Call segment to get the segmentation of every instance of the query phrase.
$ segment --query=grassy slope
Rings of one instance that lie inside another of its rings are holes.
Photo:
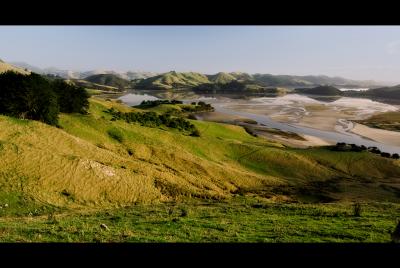
[[[202,74],[193,72],[187,72],[183,73],[177,72],[172,71],[167,73],[148,78],[144,80],[137,85],[139,87],[152,89],[153,88],[167,89],[178,88],[186,88],[196,86],[200,84],[206,83],[210,82],[206,76]]]
[[[210,75],[208,76],[209,80],[215,83],[218,83],[223,84],[228,83],[237,79],[232,75],[227,73],[221,72],[218,73],[214,75]]]
[[[400,112],[387,112],[385,113],[380,113],[382,114],[375,115],[365,120],[364,120],[355,121],[361,124],[364,124],[370,127],[378,128],[393,131],[400,131]]]
[[[1,191],[5,193],[18,192],[26,198],[47,204],[64,207],[125,205],[137,202],[148,202],[181,198],[185,196],[220,199],[229,197],[235,192],[242,191],[247,192],[268,191],[270,197],[277,198],[281,195],[298,194],[291,186],[305,187],[307,191],[317,191],[313,183],[327,181],[341,187],[343,192],[327,192],[330,196],[341,199],[350,196],[343,182],[354,185],[355,196],[360,199],[369,199],[398,201],[396,188],[378,187],[382,184],[396,184],[395,178],[400,177],[399,162],[366,153],[338,153],[322,149],[302,150],[288,149],[279,144],[253,137],[245,132],[241,127],[208,122],[192,121],[200,131],[201,137],[185,136],[175,131],[144,127],[137,124],[128,124],[122,121],[109,121],[110,116],[102,111],[112,106],[125,112],[133,109],[114,102],[98,100],[91,98],[90,115],[61,115],[60,124],[63,129],[59,129],[34,121],[25,121],[1,116],[0,153]],[[123,133],[124,139],[123,143],[113,140],[107,133],[108,129],[116,129]],[[272,190],[279,186],[289,189],[283,193]]]
[[[400,205],[386,203],[363,205],[361,217],[354,217],[351,204],[292,204],[264,203],[252,198],[237,197],[229,202],[212,202],[168,203],[152,205],[139,204],[131,207],[109,209],[101,211],[87,212],[77,211],[73,213],[64,212],[54,216],[50,214],[42,216],[12,217],[0,217],[0,241],[9,242],[34,242],[38,241],[49,242],[200,242],[388,242],[396,224],[396,219],[400,212]],[[99,226],[105,223],[109,229],[105,230]]]

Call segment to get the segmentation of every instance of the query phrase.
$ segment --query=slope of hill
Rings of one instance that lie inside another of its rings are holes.
[[[309,94],[325,96],[339,96],[343,95],[343,92],[340,90],[332,86],[317,86],[319,87],[309,88],[296,88],[295,91],[296,93]]]
[[[130,82],[127,80],[123,79],[116,75],[112,74],[100,74],[91,76],[85,78],[85,80],[94,83],[108,86],[115,87],[121,89],[125,88],[130,86]]]
[[[17,73],[26,74],[26,75],[31,73],[30,72],[20,68],[14,66],[5,62],[0,59],[0,73],[6,72],[8,71],[12,71]]]
[[[225,84],[230,82],[236,80],[236,79],[237,78],[230,74],[222,72],[219,72],[219,73],[212,75],[207,75],[208,79],[212,82],[220,84]]]
[[[0,116],[0,206],[1,241],[111,242],[116,241],[216,241],[249,241],[260,242],[259,238],[266,236],[268,241],[359,241],[372,241],[389,242],[388,230],[393,227],[399,206],[388,202],[399,203],[398,179],[400,175],[399,160],[388,159],[366,152],[336,152],[323,148],[293,149],[249,135],[244,129],[238,126],[198,121],[192,121],[200,131],[201,137],[186,136],[174,131],[147,127],[118,120],[112,122],[110,114],[103,112],[112,107],[123,112],[137,110],[115,102],[91,98],[89,115],[63,114],[60,119],[61,128],[52,127],[39,122]],[[363,201],[362,218],[353,216],[350,201]],[[111,129],[123,138],[118,140],[109,135]],[[326,204],[303,204],[296,201],[309,203],[338,201]],[[283,238],[276,236],[278,226]],[[293,232],[293,222],[300,227]],[[367,205],[371,201],[385,202]],[[329,232],[320,232],[329,226]],[[228,220],[229,224],[222,226]]]
[[[198,73],[193,72],[181,73],[173,71],[166,73],[152,77],[142,80],[135,84],[135,87],[139,89],[163,89],[184,88],[188,88],[196,86],[205,83],[210,83],[209,79],[205,75]]]
[[[289,199],[315,198],[323,200],[391,200],[399,202],[395,189],[390,184],[392,179],[400,176],[398,161],[381,157],[370,153],[338,152],[318,148],[305,150],[286,148],[279,144],[251,136],[241,127],[208,122],[192,121],[200,131],[200,137],[184,136],[180,132],[147,127],[122,121],[111,121],[111,115],[103,111],[111,107],[125,112],[136,110],[118,103],[91,98],[89,115],[63,114],[60,118],[61,129],[34,121],[20,120],[0,115],[0,156],[0,195],[13,195],[39,203],[70,208],[86,206],[104,207],[118,205],[122,206],[138,202],[155,202],[185,198],[214,199],[229,198],[239,191],[273,197],[282,196]],[[119,132],[122,138],[117,140],[108,134],[111,130]],[[376,186],[386,184],[387,188]]]
[[[233,72],[229,73],[229,74],[234,77],[238,80],[251,80],[252,78],[252,76],[250,74],[242,72]]]

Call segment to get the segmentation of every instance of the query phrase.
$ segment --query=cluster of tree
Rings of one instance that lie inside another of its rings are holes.
[[[89,105],[88,100],[89,96],[86,90],[83,88],[68,84],[63,81],[58,79],[52,80],[47,79],[38,74],[32,73],[28,75],[19,74],[14,72],[6,72],[0,75],[0,114],[3,114],[23,119],[29,119],[41,121],[51,125],[57,125],[59,112],[72,113],[85,113]]]
[[[380,156],[388,158],[398,159],[400,158],[399,154],[395,153],[391,155],[391,154],[386,152],[382,152],[376,147],[367,147],[363,145],[359,146],[355,144],[349,144],[341,142],[339,142],[334,146],[332,146],[332,150],[337,151],[345,151],[358,152],[367,151],[372,153],[382,155]]]
[[[188,106],[182,107],[182,110],[186,112],[197,112],[210,111],[214,111],[214,108],[210,105],[212,104],[207,104],[204,102],[201,101],[196,104],[196,102],[192,102],[191,105],[193,106]]]
[[[174,100],[143,100],[140,105],[139,105],[136,107],[143,108],[149,108],[158,106],[162,104],[180,104],[184,103],[182,101]]]
[[[111,120],[123,120],[129,123],[137,122],[144,126],[152,127],[156,127],[165,126],[169,128],[177,129],[180,131],[189,133],[189,135],[194,136],[200,136],[200,134],[196,127],[193,124],[181,117],[175,117],[170,114],[172,113],[165,113],[160,115],[154,112],[131,112],[125,113],[118,111],[113,108],[111,108],[105,111],[113,116]]]

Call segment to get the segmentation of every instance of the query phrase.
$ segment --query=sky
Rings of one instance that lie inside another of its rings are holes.
[[[237,71],[252,73],[286,74],[293,75],[319,75],[340,76],[353,79],[400,82],[400,26],[0,26],[0,59],[9,62],[25,62],[42,68],[53,67],[70,70],[83,71],[98,69],[102,70],[167,72],[173,70],[180,72],[192,71],[208,74]]]

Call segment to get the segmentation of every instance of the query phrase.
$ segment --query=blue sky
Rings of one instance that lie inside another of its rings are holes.
[[[296,75],[323,74],[333,76],[342,76],[348,78],[400,82],[400,27],[396,26],[241,26],[29,26],[0,26],[0,58],[6,61],[21,61],[40,67],[56,67],[61,69],[82,70],[102,69],[123,71],[132,70],[163,72],[172,70],[179,71],[195,71],[209,74],[221,71],[240,71],[253,73],[289,74]]]

